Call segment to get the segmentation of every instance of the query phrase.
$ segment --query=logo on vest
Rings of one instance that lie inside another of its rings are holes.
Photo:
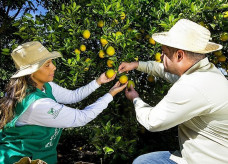
[[[57,109],[51,108],[47,113],[53,116],[54,119],[58,116],[63,107],[63,104],[60,109]]]

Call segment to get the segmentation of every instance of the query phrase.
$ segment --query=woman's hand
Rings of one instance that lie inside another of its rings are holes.
[[[118,81],[110,90],[109,92],[113,97],[118,93],[122,91],[127,85],[127,83],[123,84],[125,85],[120,85],[122,84]]]
[[[111,78],[110,79],[106,77],[105,72],[101,74],[100,77],[96,79],[96,81],[99,85],[110,82],[111,81],[115,79],[116,75],[116,74]]]

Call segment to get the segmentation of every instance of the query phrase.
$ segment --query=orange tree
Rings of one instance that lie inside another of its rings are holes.
[[[44,44],[50,51],[56,50],[62,53],[63,58],[56,60],[57,68],[55,82],[62,86],[70,89],[74,89],[82,86],[88,83],[110,68],[117,69],[121,62],[143,61],[154,60],[160,62],[161,46],[150,37],[154,32],[168,31],[179,19],[184,18],[190,19],[206,27],[212,32],[212,40],[224,46],[223,50],[209,55],[210,60],[218,66],[227,70],[227,55],[228,25],[227,27],[228,18],[227,5],[225,0],[215,0],[211,1],[203,0],[197,0],[193,2],[190,0],[170,0],[166,1],[162,0],[155,1],[145,0],[97,0],[90,1],[86,0],[78,1],[70,0],[69,2],[59,3],[54,10],[49,10],[45,16],[40,15],[34,18],[29,14],[14,23],[20,30],[14,34],[19,36],[25,41],[38,40]],[[173,150],[178,148],[175,128],[161,133],[148,133],[142,126],[137,123],[132,103],[126,99],[123,93],[120,93],[102,114],[91,123],[84,127],[65,130],[65,134],[81,135],[96,151],[97,155],[110,163],[114,163],[125,160],[127,162],[131,163],[134,158],[143,153],[156,150]],[[127,74],[129,80],[133,80],[142,99],[153,106],[157,104],[167,92],[171,85],[161,79],[152,77],[137,71],[132,71]],[[86,99],[71,107],[77,107],[81,109],[92,103],[98,98],[106,93],[115,82],[121,76],[117,73],[116,80],[103,86]],[[13,45],[8,49],[6,48],[2,50],[3,54],[7,55],[9,51],[17,46],[14,39],[9,45]],[[83,147],[79,149],[83,152]]]

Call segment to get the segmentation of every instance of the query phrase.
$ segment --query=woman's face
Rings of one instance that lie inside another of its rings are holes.
[[[33,80],[34,81],[38,84],[37,88],[42,89],[44,83],[48,82],[53,81],[54,75],[54,73],[56,69],[55,65],[53,64],[51,59],[47,61],[46,60],[45,64],[43,64],[38,71],[34,72],[31,76]]]

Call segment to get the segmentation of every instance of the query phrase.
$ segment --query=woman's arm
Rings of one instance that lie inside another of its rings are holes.
[[[84,126],[85,125],[97,117],[108,105],[113,99],[112,95],[108,93],[101,97],[94,103],[86,107],[82,110],[71,108],[66,106],[62,104],[60,104],[49,98],[46,98],[40,99],[31,104],[24,114],[22,114],[19,118],[16,123],[16,126],[29,125],[35,125],[51,127],[63,128]]]
[[[52,93],[55,98],[57,101],[57,102],[65,104],[70,104],[79,102],[88,96],[98,88],[101,86],[95,81],[97,80],[93,80],[93,81],[86,85],[75,90],[69,90],[58,85],[52,82],[49,82],[52,88]]]

